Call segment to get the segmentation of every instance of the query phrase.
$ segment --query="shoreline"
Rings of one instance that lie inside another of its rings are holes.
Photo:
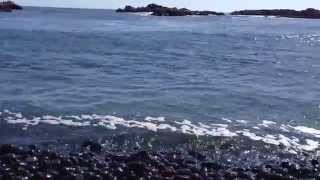
[[[0,179],[12,179],[26,177],[31,180],[42,179],[60,180],[67,179],[116,179],[138,179],[142,178],[147,179],[186,180],[190,179],[199,180],[211,178],[220,179],[233,179],[237,178],[246,179],[290,179],[313,178],[319,178],[320,174],[317,169],[319,166],[319,159],[310,157],[298,162],[293,158],[272,162],[264,162],[257,166],[247,166],[243,165],[233,166],[228,165],[218,160],[212,160],[203,150],[187,149],[183,149],[159,150],[159,151],[140,149],[134,149],[129,151],[116,148],[105,150],[103,145],[95,141],[88,140],[83,142],[81,146],[78,150],[70,150],[64,151],[54,150],[33,145],[21,147],[9,144],[4,145],[0,145],[0,161],[3,165],[0,168]]]

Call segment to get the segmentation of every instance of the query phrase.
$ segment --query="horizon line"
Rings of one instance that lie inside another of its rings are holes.
[[[83,7],[77,7],[59,6],[52,6],[30,5],[21,5],[24,7],[42,8],[53,8],[70,9],[75,9],[92,10],[115,10],[119,8],[100,8],[91,7],[87,8]],[[304,10],[309,8],[298,9],[292,8],[293,9],[287,8],[259,8],[255,9],[251,8],[246,8],[248,9],[238,9],[229,11],[225,11],[211,10],[211,9],[207,11],[223,12],[226,13],[230,13],[235,11],[248,10],[277,10],[281,9],[286,10],[294,10],[299,11]],[[178,8],[184,8],[186,7],[175,7]],[[132,6],[135,7],[141,7],[139,6]],[[171,8],[176,8],[174,7],[168,7]],[[191,10],[196,10],[194,9],[189,9]],[[316,9],[318,8],[314,8],[312,9]],[[122,8],[125,7],[124,5]],[[313,7],[308,7],[311,8]],[[159,3],[158,5],[160,5]],[[164,7],[166,7],[165,5]],[[122,7],[118,7],[120,8]],[[188,9],[190,8],[187,8]]]

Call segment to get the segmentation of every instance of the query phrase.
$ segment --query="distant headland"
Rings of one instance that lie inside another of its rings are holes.
[[[270,16],[284,17],[293,18],[301,18],[316,19],[320,19],[320,11],[316,9],[310,8],[305,10],[299,11],[287,9],[283,9],[265,10],[249,10],[235,11],[230,14],[233,15],[251,15]]]
[[[22,6],[18,5],[12,1],[0,1],[0,12],[10,12],[14,10],[19,10],[23,9]]]
[[[145,7],[135,7],[127,5],[125,8],[121,9],[122,8],[117,9],[116,12],[123,13],[149,12],[154,16],[178,16],[199,15],[205,16],[210,15],[226,15],[225,13],[212,11],[194,11],[184,8],[179,9],[179,8],[174,7],[172,8],[159,5],[155,4],[150,4]],[[320,19],[320,10],[310,8],[308,9],[299,11],[295,10],[287,9],[282,9],[260,10],[247,10],[235,11],[229,14],[234,15],[245,15],[252,16],[250,15],[269,16],[295,18]]]
[[[223,13],[211,11],[194,11],[184,8],[179,9],[177,8],[171,8],[162,6],[155,4],[149,4],[148,6],[144,7],[137,7],[127,6],[123,9],[117,9],[116,12],[121,12],[119,13],[126,12],[134,13],[139,12],[148,12],[153,13],[150,15],[157,16],[178,16],[197,15],[205,16],[210,15],[226,15]]]

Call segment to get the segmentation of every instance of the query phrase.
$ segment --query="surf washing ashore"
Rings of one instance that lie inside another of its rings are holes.
[[[240,128],[242,124],[247,124],[244,120],[221,119],[226,124],[205,124],[201,123],[195,124],[189,121],[176,122],[168,124],[164,117],[147,117],[143,120],[126,120],[115,116],[89,115],[57,117],[47,115],[42,117],[27,118],[20,113],[16,113],[5,110],[0,117],[7,122],[6,128],[10,131],[13,126],[19,126],[23,131],[33,134],[35,127],[43,128],[47,125],[54,126],[50,131],[59,131],[58,135],[67,133],[57,129],[61,126],[94,129],[98,127],[108,129],[112,131],[97,138],[90,139],[80,138],[77,143],[72,143],[68,140],[56,141],[34,145],[22,144],[18,146],[8,144],[0,146],[0,161],[4,164],[5,168],[0,169],[0,178],[7,179],[25,178],[34,179],[160,179],[206,179],[210,178],[221,179],[289,179],[314,178],[319,176],[317,169],[319,165],[318,153],[319,143],[308,138],[319,138],[320,131],[305,127],[294,127],[281,125],[282,133],[278,135],[259,136],[251,130]],[[263,121],[252,129],[262,129],[271,131],[278,127],[277,122]],[[301,138],[292,139],[282,135],[291,131],[296,131],[296,136]],[[238,124],[239,130],[229,130],[227,126]],[[124,128],[137,129],[137,131],[117,131]]]
[[[105,180],[140,180],[144,179],[157,180],[262,179],[320,179],[320,151],[320,82],[319,59],[320,37],[317,10],[293,11],[289,10],[243,11],[226,14],[210,11],[195,11],[186,9],[172,8],[152,4],[145,7],[127,7],[117,10],[104,10],[27,7],[17,13],[0,13],[0,180],[30,179],[35,180],[85,180],[90,179]],[[279,16],[295,18],[261,18],[261,16]],[[131,15],[137,13],[149,13],[150,16]]]

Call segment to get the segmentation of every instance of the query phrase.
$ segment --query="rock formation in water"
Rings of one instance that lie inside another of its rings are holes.
[[[153,16],[178,16],[197,15],[203,15],[201,16],[210,15],[224,15],[224,13],[217,12],[211,11],[194,11],[184,8],[179,9],[177,8],[170,8],[162,6],[155,4],[149,4],[148,6],[144,7],[138,7],[136,8],[131,6],[127,6],[123,9],[117,9],[116,12],[128,12],[132,13],[141,12],[151,12]]]
[[[235,11],[230,14],[232,15],[251,15],[270,16],[286,17],[293,18],[301,18],[316,19],[320,19],[320,10],[310,8],[305,10],[299,11],[287,9],[283,9],[265,10],[249,10]]]
[[[0,12],[10,12],[14,10],[19,10],[23,9],[23,8],[12,1],[3,1],[1,2],[0,3]]]

